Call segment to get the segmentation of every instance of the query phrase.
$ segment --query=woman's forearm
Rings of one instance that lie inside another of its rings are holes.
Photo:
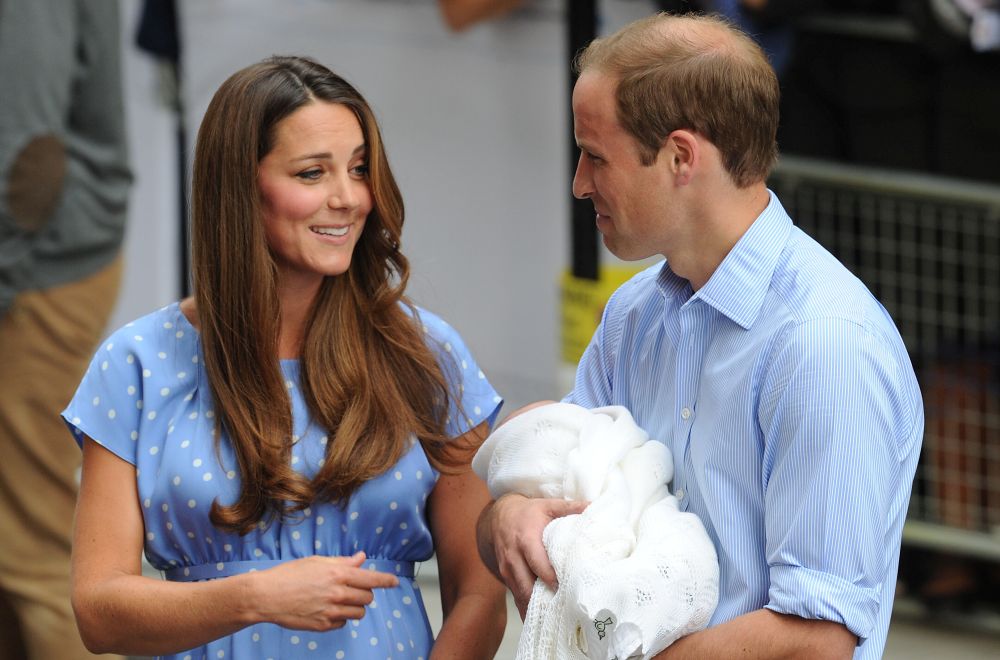
[[[446,616],[430,656],[431,660],[448,660],[490,658],[494,656],[502,640],[506,623],[506,602],[502,592],[499,598],[492,594],[470,594],[458,598]]]
[[[256,621],[251,574],[234,576],[205,582],[174,583],[141,576],[124,575],[76,589],[73,595],[73,604],[82,638],[88,649],[96,653],[110,652],[137,655],[158,655],[178,652],[201,645],[239,630]]]

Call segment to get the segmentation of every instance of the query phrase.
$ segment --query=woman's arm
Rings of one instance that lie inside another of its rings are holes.
[[[460,474],[440,476],[428,502],[429,521],[435,544],[439,571],[444,622],[431,654],[431,660],[450,658],[492,658],[501,642],[506,624],[505,588],[487,569],[480,560],[476,547],[476,520],[490,499],[485,485],[469,467]],[[456,442],[457,446],[467,446],[489,433],[485,423]]]
[[[232,633],[252,623],[267,621],[291,628],[319,631],[342,627],[348,618],[362,618],[365,606],[372,601],[371,589],[397,586],[395,576],[359,568],[363,555],[336,558],[312,557],[283,564],[273,569],[202,582],[174,583],[141,576],[141,559],[144,531],[133,466],[88,438],[84,441],[82,478],[76,513],[72,562],[72,601],[82,639],[87,648],[96,653],[112,652],[140,655],[160,655],[192,648]]]

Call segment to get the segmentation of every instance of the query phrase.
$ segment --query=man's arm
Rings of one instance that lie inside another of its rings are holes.
[[[556,518],[567,515],[581,513],[588,503],[551,499],[530,499],[518,494],[507,494],[489,504],[480,515],[477,525],[477,543],[480,556],[487,568],[503,581],[513,595],[522,619],[525,615],[536,577],[541,579],[553,589],[557,587],[555,573],[542,543],[542,534],[546,525]]]
[[[859,639],[843,625],[835,622],[806,619],[791,615],[779,614],[767,609],[760,609],[735,618],[725,623],[683,637],[656,656],[653,660],[675,660],[717,658],[764,659],[775,660],[799,658],[813,660],[830,660],[851,658]]]

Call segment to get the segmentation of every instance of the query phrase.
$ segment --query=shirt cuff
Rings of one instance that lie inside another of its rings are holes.
[[[797,566],[782,565],[770,567],[770,577],[769,602],[765,607],[775,612],[793,615],[808,619],[831,621],[843,624],[859,638],[859,644],[869,636],[877,620],[880,605],[881,585],[870,588],[861,587],[838,576]]]

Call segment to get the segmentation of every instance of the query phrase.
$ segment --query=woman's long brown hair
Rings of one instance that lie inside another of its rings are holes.
[[[408,262],[399,249],[404,210],[401,195],[390,170],[378,127],[369,105],[350,84],[321,65],[300,57],[274,57],[239,71],[224,82],[211,101],[198,133],[192,185],[192,231],[194,284],[206,373],[214,396],[218,441],[224,428],[233,447],[242,481],[239,499],[229,507],[214,502],[210,518],[217,527],[245,534],[259,521],[291,514],[318,500],[342,503],[364,482],[384,472],[400,458],[415,434],[437,470],[452,470],[458,465],[446,444],[445,419],[452,398],[444,370],[453,366],[438,362],[404,293],[409,273]],[[259,161],[271,150],[276,124],[299,108],[313,102],[339,103],[351,109],[359,119],[366,143],[373,206],[346,274],[324,279],[308,321],[300,360],[301,387],[313,420],[329,432],[324,463],[311,482],[289,466],[293,428],[290,400],[278,358],[279,317],[278,274],[265,237],[257,178]]]

